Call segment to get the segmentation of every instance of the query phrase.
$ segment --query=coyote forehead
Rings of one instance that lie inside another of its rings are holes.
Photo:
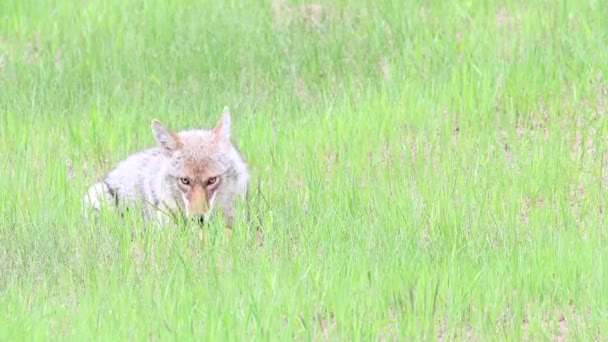
[[[182,147],[173,157],[174,163],[189,169],[194,173],[209,172],[207,171],[223,172],[234,161],[231,154],[226,152],[231,149],[234,148],[229,140],[223,141],[218,141],[214,135],[208,131],[202,130],[190,130],[177,133],[178,138],[182,143]]]

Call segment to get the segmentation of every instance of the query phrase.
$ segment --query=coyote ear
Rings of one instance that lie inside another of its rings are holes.
[[[230,127],[231,121],[230,114],[228,106],[225,106],[223,110],[222,116],[217,124],[213,130],[215,137],[220,140],[229,141],[230,139]]]
[[[154,136],[158,144],[163,150],[165,153],[170,154],[176,151],[181,148],[181,143],[178,136],[175,133],[163,126],[161,122],[156,119],[152,121],[152,128]]]

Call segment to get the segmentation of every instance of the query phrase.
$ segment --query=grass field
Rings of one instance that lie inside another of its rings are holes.
[[[608,4],[604,1],[321,1],[314,5],[284,0],[254,1],[101,1],[3,0],[0,7],[0,340],[452,340],[608,340],[608,235],[606,219],[608,200]],[[234,138],[251,168],[251,220],[240,209],[232,238],[225,239],[220,220],[211,221],[209,244],[201,245],[193,229],[152,230],[135,215],[124,222],[106,213],[99,224],[83,219],[81,200],[87,188],[130,153],[155,144],[149,124],[154,117],[176,129],[213,126],[225,104],[231,107]]]

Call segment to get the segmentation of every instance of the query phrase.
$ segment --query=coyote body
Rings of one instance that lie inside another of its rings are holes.
[[[104,203],[121,212],[130,207],[141,208],[145,218],[158,220],[161,224],[175,215],[201,222],[207,221],[213,209],[219,209],[223,213],[228,233],[232,227],[236,202],[239,197],[243,198],[247,190],[249,175],[245,162],[230,141],[230,116],[227,106],[220,120],[212,130],[196,129],[172,132],[155,119],[152,123],[152,130],[158,146],[140,151],[128,157],[117,165],[115,169],[108,173],[104,180],[90,187],[85,197],[85,205],[99,211]]]

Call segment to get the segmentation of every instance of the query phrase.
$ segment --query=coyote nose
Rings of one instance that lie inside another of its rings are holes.
[[[204,215],[199,215],[201,216],[198,216],[197,220],[200,225],[202,225],[206,222],[205,221]]]

